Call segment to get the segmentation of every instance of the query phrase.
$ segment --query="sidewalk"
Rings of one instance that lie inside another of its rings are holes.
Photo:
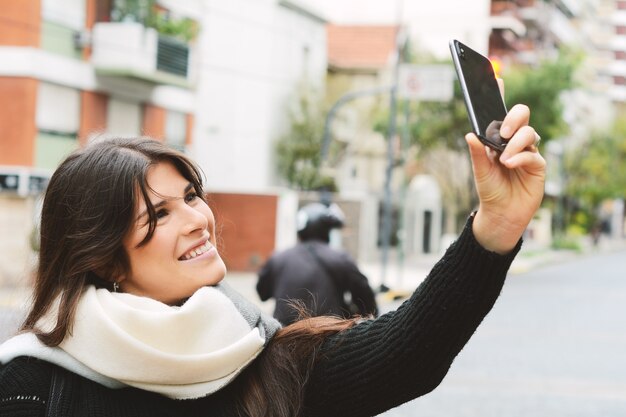
[[[395,258],[390,256],[386,270],[384,280],[381,262],[360,263],[359,267],[368,278],[370,284],[377,292],[383,283],[389,288],[389,292],[377,294],[380,302],[390,301],[408,296],[415,290],[426,277],[434,265],[440,258],[440,254],[433,254],[406,261],[401,267]],[[509,271],[509,275],[519,275],[538,268],[553,264],[565,262],[584,256],[622,250],[626,252],[626,239],[618,240],[604,239],[596,248],[589,244],[584,244],[582,251],[564,250],[557,250],[546,248],[540,248],[529,245],[524,246],[514,261]],[[257,275],[253,272],[228,272],[226,282],[248,299],[256,303],[265,311],[272,313],[274,306],[273,301],[262,302],[256,292]],[[19,310],[25,306],[30,295],[30,289],[23,287],[0,288],[0,309]]]

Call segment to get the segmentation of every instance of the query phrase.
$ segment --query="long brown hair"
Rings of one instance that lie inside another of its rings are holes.
[[[356,324],[359,318],[345,319],[337,317],[323,316],[305,318],[279,330],[258,359],[245,371],[239,404],[238,411],[240,417],[297,417],[302,415],[303,409],[304,391],[309,374],[315,363],[321,346],[328,336],[349,328]]]
[[[192,161],[182,154],[150,138],[121,139],[117,138],[97,141],[73,153],[64,160],[52,175],[44,197],[41,219],[39,263],[36,271],[32,306],[20,330],[34,332],[43,343],[49,346],[58,346],[71,329],[78,301],[88,285],[111,288],[113,279],[129,271],[130,264],[122,242],[133,224],[136,204],[139,196],[146,202],[149,221],[148,233],[140,245],[147,243],[153,235],[157,220],[155,211],[148,196],[147,172],[151,166],[163,161],[171,162],[185,178],[193,184],[198,195],[203,196],[201,173]],[[55,327],[48,331],[37,328],[36,324],[49,310],[55,299],[60,300]]]

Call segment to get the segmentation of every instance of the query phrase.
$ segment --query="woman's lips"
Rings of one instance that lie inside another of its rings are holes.
[[[184,261],[195,259],[211,251],[211,250],[215,251],[215,248],[208,239],[205,243],[189,251],[180,257],[179,260]]]

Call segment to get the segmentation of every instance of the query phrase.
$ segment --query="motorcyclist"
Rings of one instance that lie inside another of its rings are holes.
[[[357,314],[365,316],[378,314],[375,297],[366,277],[347,253],[330,247],[331,231],[344,227],[344,215],[336,204],[311,203],[301,208],[297,215],[298,243],[293,247],[273,255],[260,270],[257,291],[263,301],[273,297],[277,300],[273,316],[286,325],[298,320],[300,312],[294,306],[294,301],[304,308],[309,316],[332,315],[347,317]]]

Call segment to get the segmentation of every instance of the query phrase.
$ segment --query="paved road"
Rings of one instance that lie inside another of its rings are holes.
[[[454,363],[450,372],[440,387],[428,395],[383,414],[387,417],[421,416],[426,417],[545,417],[626,417],[626,251],[616,253],[592,255],[563,264],[546,267],[524,274],[510,276],[495,307]]]

